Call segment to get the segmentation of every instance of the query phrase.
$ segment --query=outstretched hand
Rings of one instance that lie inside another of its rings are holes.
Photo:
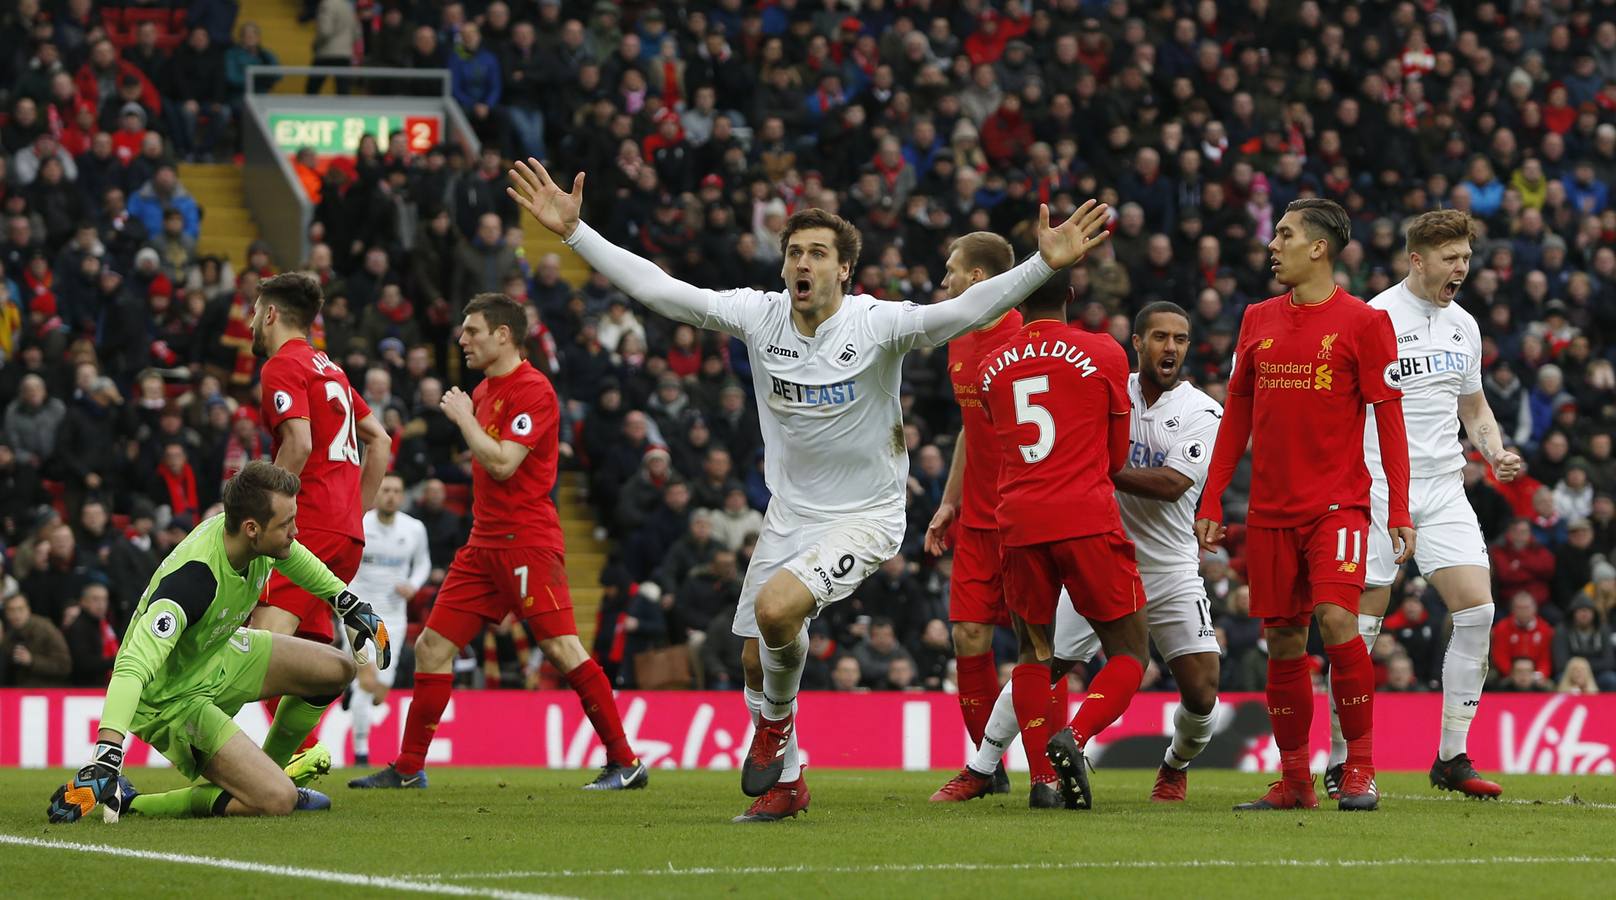
[[[1091,199],[1086,201],[1064,222],[1052,228],[1047,204],[1040,204],[1037,235],[1039,252],[1048,266],[1057,271],[1082,261],[1088,253],[1108,239],[1110,233],[1105,227],[1108,221],[1108,206]]]
[[[508,173],[512,184],[506,190],[508,195],[537,219],[541,225],[565,239],[571,235],[578,224],[582,202],[582,192],[585,176],[581,171],[576,175],[570,193],[561,188],[537,159],[529,158],[525,163],[518,160]]]

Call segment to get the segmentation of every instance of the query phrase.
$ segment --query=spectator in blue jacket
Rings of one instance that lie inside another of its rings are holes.
[[[199,205],[179,181],[175,167],[170,163],[163,163],[157,169],[149,181],[130,198],[127,205],[129,213],[141,221],[149,234],[161,234],[164,214],[167,209],[175,209],[182,215],[184,224],[183,233],[194,240],[199,236],[201,214]]]
[[[1584,158],[1577,161],[1571,173],[1563,177],[1562,182],[1565,188],[1569,205],[1581,214],[1597,216],[1604,212],[1609,202],[1608,186],[1597,179],[1592,159]]]
[[[448,66],[451,76],[451,88],[454,97],[470,120],[474,130],[484,142],[499,140],[500,122],[498,111],[502,90],[500,67],[496,56],[483,45],[480,27],[474,23],[469,22],[461,27],[458,42],[449,56]]]
[[[1471,210],[1478,217],[1489,218],[1497,213],[1503,202],[1504,185],[1495,175],[1492,165],[1486,156],[1478,154],[1472,158],[1468,168],[1468,179],[1461,184],[1469,190],[1471,198]]]

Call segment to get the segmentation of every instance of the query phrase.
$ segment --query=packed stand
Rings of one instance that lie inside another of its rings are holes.
[[[1440,204],[1473,212],[1482,235],[1460,303],[1479,320],[1485,344],[1486,398],[1529,475],[1500,485],[1478,459],[1465,469],[1466,491],[1490,543],[1495,582],[1494,679],[1499,690],[1614,690],[1616,352],[1616,3],[1305,3],[1041,2],[961,2],[940,13],[902,2],[722,2],[704,10],[649,3],[309,3],[319,63],[443,68],[485,151],[471,160],[454,146],[411,155],[400,134],[364,140],[352,165],[299,171],[319,205],[310,260],[330,298],[317,335],[394,433],[398,468],[433,536],[434,583],[463,535],[467,454],[436,402],[447,383],[467,383],[451,344],[459,307],[474,292],[499,289],[530,301],[529,353],[564,398],[563,463],[584,476],[599,533],[612,541],[595,651],[620,684],[738,686],[740,643],[728,626],[768,497],[745,347],[651,314],[598,277],[569,285],[557,257],[526,258],[516,209],[503,192],[507,158],[537,156],[561,176],[588,171],[585,218],[607,235],[700,287],[779,287],[780,228],[791,211],[817,205],[851,218],[865,239],[853,290],[934,303],[950,238],[977,229],[1001,233],[1027,253],[1038,202],[1060,217],[1091,196],[1115,209],[1114,237],[1072,274],[1074,322],[1125,341],[1134,311],[1161,298],[1190,310],[1194,344],[1185,375],[1221,400],[1243,307],[1276,293],[1264,247],[1280,210],[1298,196],[1329,196],[1352,213],[1356,238],[1339,259],[1339,281],[1368,299],[1406,274],[1399,221]],[[122,114],[155,84],[35,75],[94,64],[95,44],[69,15],[40,26],[22,2],[5,27],[29,48],[7,100],[0,390],[8,403],[0,470],[8,568],[26,602],[7,601],[4,659],[9,684],[105,677],[78,656],[106,655],[151,566],[215,500],[222,478],[269,447],[257,420],[248,316],[269,256],[253,253],[243,271],[194,255],[195,222],[163,162],[218,151],[213,108],[191,120]],[[805,687],[844,690],[949,688],[948,560],[926,557],[920,540],[941,496],[959,420],[940,351],[917,351],[904,364],[910,515],[903,553],[814,623]],[[1445,637],[1444,606],[1410,566],[1373,652],[1385,690],[1433,690]],[[1247,597],[1238,523],[1227,549],[1203,559],[1229,689],[1261,689],[1266,661]],[[495,628],[466,668],[489,685],[521,686],[538,678],[527,634]],[[79,137],[54,93],[107,84],[131,99],[100,104]],[[266,56],[248,25],[229,22],[216,46]],[[1224,508],[1239,523],[1245,465]],[[337,91],[401,89],[339,78]],[[1170,687],[1164,665],[1150,667],[1150,686]]]

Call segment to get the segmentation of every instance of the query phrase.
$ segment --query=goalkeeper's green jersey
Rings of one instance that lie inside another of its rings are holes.
[[[224,547],[225,520],[222,513],[204,521],[172,551],[155,572],[129,625],[114,666],[100,724],[126,734],[139,705],[161,708],[164,701],[190,693],[213,677],[217,669],[216,655],[245,623],[256,605],[272,569],[277,570],[316,597],[336,597],[346,585],[303,545],[293,542],[288,558],[281,560],[263,556],[254,558],[243,572],[232,569]]]

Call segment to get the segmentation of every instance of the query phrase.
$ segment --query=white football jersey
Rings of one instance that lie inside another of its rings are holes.
[[[785,293],[739,289],[713,293],[702,327],[731,333],[747,343],[765,448],[765,478],[772,495],[798,513],[813,517],[833,517],[851,514],[904,517],[904,490],[909,467],[899,395],[903,354],[925,343],[919,306],[909,302],[887,302],[863,295],[844,297],[842,305],[810,338],[800,335],[792,320],[790,299]]]
[[[1406,280],[1377,295],[1369,304],[1389,313],[1396,335],[1411,478],[1438,476],[1463,469],[1464,459],[1459,438],[1458,397],[1482,391],[1481,338],[1475,319],[1455,302],[1441,308],[1412,294]],[[1364,431],[1365,459],[1373,478],[1384,479],[1373,407],[1369,407]]]
[[[384,609],[395,612],[406,609],[408,601],[396,592],[396,586],[404,582],[418,589],[429,576],[431,565],[426,528],[419,520],[403,512],[396,513],[391,524],[381,523],[377,510],[365,512],[362,522],[365,534],[365,544],[361,563],[351,586],[352,591],[386,617]]]
[[[1117,492],[1123,523],[1136,548],[1136,557],[1141,573],[1199,568],[1200,555],[1194,532],[1195,509],[1206,481],[1223,408],[1189,381],[1181,381],[1174,389],[1161,395],[1153,406],[1145,405],[1139,374],[1129,376],[1128,389],[1132,407],[1128,468],[1170,467],[1191,479],[1194,484],[1177,501],[1167,502]]]

